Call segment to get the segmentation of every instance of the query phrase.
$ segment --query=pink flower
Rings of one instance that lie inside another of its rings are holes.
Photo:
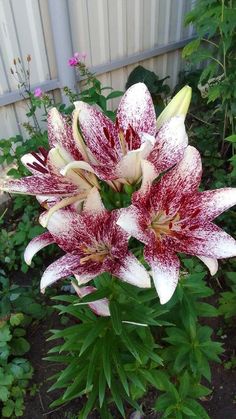
[[[47,227],[49,231],[31,241],[25,251],[25,259],[26,263],[30,264],[33,256],[39,250],[51,243],[56,243],[67,253],[49,266],[43,274],[40,285],[42,292],[48,286],[60,279],[73,274],[76,276],[79,285],[84,284],[103,272],[109,272],[126,282],[143,288],[150,287],[150,278],[147,272],[143,266],[128,249],[128,243],[129,235],[116,224],[119,212],[117,211],[108,212],[104,207],[97,189],[93,188],[89,194],[84,204],[83,212],[79,215],[74,209],[58,210],[49,218]]]
[[[227,209],[236,204],[236,188],[227,188],[203,192],[199,192],[198,188],[201,180],[202,169],[200,155],[194,147],[188,146],[185,152],[183,159],[146,192],[140,199],[140,192],[133,194],[133,204],[126,209],[122,210],[117,224],[130,234],[145,244],[144,256],[151,267],[155,285],[161,304],[165,304],[172,297],[178,281],[180,262],[175,252],[182,252],[199,257],[209,268],[213,275],[217,270],[217,259],[226,258],[236,256],[236,241],[211,221]]]
[[[42,97],[43,93],[42,89],[39,87],[35,89],[34,92],[34,96],[39,98]]]
[[[78,53],[80,52],[75,52],[74,55],[75,58],[79,61],[85,60],[87,56],[87,53],[86,52]]]
[[[78,64],[78,60],[75,56],[70,58],[69,57],[68,64],[68,65],[72,67],[77,65]]]
[[[108,182],[115,190],[121,184],[136,184],[143,176],[145,184],[152,181],[161,172],[169,168],[181,159],[188,142],[184,124],[184,120],[189,104],[191,96],[191,88],[185,87],[174,99],[174,111],[171,103],[165,109],[164,117],[160,116],[162,121],[158,129],[152,98],[145,84],[137,83],[129,88],[123,97],[118,108],[117,117],[115,124],[96,108],[81,101],[75,103],[76,108],[74,118],[78,117],[80,128],[84,138],[89,155],[92,155],[91,164],[98,177]]]

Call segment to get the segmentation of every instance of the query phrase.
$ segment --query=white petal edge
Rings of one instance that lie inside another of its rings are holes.
[[[55,243],[55,241],[51,235],[51,234],[47,232],[31,240],[27,246],[24,253],[24,259],[27,265],[30,265],[32,261],[32,259],[36,253],[45,247],[53,243]]]
[[[179,275],[179,269],[175,264],[174,266],[161,263],[155,260],[151,265],[154,284],[158,295],[160,299],[160,304],[166,304],[170,300],[174,293],[178,283]]]
[[[216,274],[218,270],[218,260],[216,259],[211,258],[203,256],[197,256],[207,267],[209,269],[210,273],[212,276]]]
[[[142,288],[150,288],[151,286],[150,276],[144,267],[136,258],[136,257],[131,254],[129,254],[124,260],[123,258],[122,264],[120,267],[119,272],[117,272],[117,276],[125,282],[136,286]]]

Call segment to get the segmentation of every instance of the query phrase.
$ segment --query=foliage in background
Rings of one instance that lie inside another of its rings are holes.
[[[0,407],[3,418],[7,417],[11,418],[23,416],[24,408],[24,399],[29,382],[33,374],[33,368],[29,361],[24,357],[30,348],[30,344],[27,339],[26,332],[26,328],[33,322],[40,320],[50,313],[50,309],[40,299],[37,284],[33,289],[32,285],[25,287],[20,287],[16,282],[12,282],[6,275],[4,271],[0,270]]]
[[[235,54],[236,32],[236,0],[198,0],[193,9],[187,15],[185,19],[185,25],[193,24],[197,34],[196,39],[186,45],[183,51],[183,57],[188,59],[194,66],[197,64],[204,64],[199,80],[199,87],[204,97],[207,97],[207,103],[213,102],[215,106],[214,114],[219,112],[222,114],[220,128],[222,143],[221,152],[225,154],[227,152],[228,146],[224,144],[225,137],[233,135],[235,139],[236,90],[236,63]]]

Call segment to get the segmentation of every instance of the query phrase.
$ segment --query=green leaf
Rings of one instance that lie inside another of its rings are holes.
[[[111,315],[112,324],[116,335],[120,335],[122,332],[122,324],[120,316],[120,309],[117,303],[113,300],[111,300],[109,304],[109,307]]]
[[[100,409],[102,406],[104,401],[106,385],[106,379],[103,370],[101,370],[99,374],[99,403]]]
[[[184,405],[181,407],[182,412],[189,417],[196,417],[196,415],[191,409]]]
[[[109,343],[109,338],[107,335],[107,341],[104,337],[102,348],[102,355],[103,369],[106,379],[107,383],[110,388],[111,384],[111,355],[110,353],[111,349]]]
[[[236,143],[236,134],[232,134],[234,135],[231,135],[225,138],[224,140],[227,141],[234,143]]]
[[[210,418],[207,413],[205,409],[196,401],[192,399],[190,400],[185,402],[185,406],[186,406],[192,410],[190,411],[194,411],[195,415],[196,413],[200,419],[210,419]]]
[[[9,392],[8,388],[4,386],[1,386],[0,384],[0,399],[2,402],[6,402],[8,399],[10,393]]]
[[[189,374],[186,370],[180,380],[179,393],[181,398],[185,398],[189,392],[190,386]]]
[[[166,410],[173,402],[172,398],[167,394],[161,394],[163,395],[159,396],[155,404],[155,409],[158,411],[162,412]]]
[[[27,352],[28,352],[30,348],[30,344],[29,343],[25,338],[21,337],[17,338],[13,337],[12,341],[11,339],[11,344],[12,354],[15,355],[19,356],[23,355]]]
[[[101,332],[104,328],[106,323],[106,320],[100,318],[95,322],[91,328],[90,332],[87,335],[85,339],[81,348],[79,356],[81,356],[84,351],[92,344],[94,343],[94,342],[98,337]]]
[[[138,362],[142,363],[138,352],[135,345],[135,342],[132,342],[132,339],[125,330],[125,328],[123,328],[123,331],[121,335],[121,338],[123,342],[127,348],[131,353],[137,360]]]
[[[119,386],[117,382],[115,382],[111,387],[111,392],[115,403],[122,416],[125,417],[124,407],[123,404],[122,399],[120,395],[119,388]]]
[[[12,383],[14,379],[13,375],[9,374],[6,374],[6,373],[1,367],[0,372],[0,385],[3,386],[10,386]]]
[[[182,57],[185,58],[192,54],[193,52],[197,51],[200,45],[200,39],[195,39],[187,44],[184,48],[182,52]]]
[[[10,320],[10,324],[13,326],[17,326],[21,323],[24,318],[24,315],[21,313],[17,313],[15,314],[11,314]]]
[[[8,400],[4,407],[3,406],[2,412],[2,416],[5,417],[10,417],[8,418],[12,417],[12,416],[14,409],[15,405],[13,401],[12,400]]]
[[[5,342],[9,342],[10,341],[12,336],[11,335],[9,328],[10,327],[6,324],[2,327],[0,327],[0,341],[1,343]]]
[[[123,96],[124,92],[120,91],[112,91],[111,93],[107,95],[106,100],[113,99],[118,97]]]
[[[87,419],[88,416],[91,411],[92,410],[96,400],[97,394],[95,391],[93,391],[89,394],[87,402],[84,408],[80,413],[78,417],[78,419]]]
[[[204,317],[217,317],[218,315],[218,310],[213,306],[207,303],[197,301],[199,302],[196,303],[196,307],[198,315]]]

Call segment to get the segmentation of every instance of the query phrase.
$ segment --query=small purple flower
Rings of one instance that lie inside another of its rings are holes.
[[[72,67],[77,65],[78,63],[78,59],[75,57],[71,57],[70,59],[69,57],[68,64],[68,65]]]
[[[39,87],[37,87],[34,91],[34,96],[39,98],[42,97],[43,93],[42,89]]]

